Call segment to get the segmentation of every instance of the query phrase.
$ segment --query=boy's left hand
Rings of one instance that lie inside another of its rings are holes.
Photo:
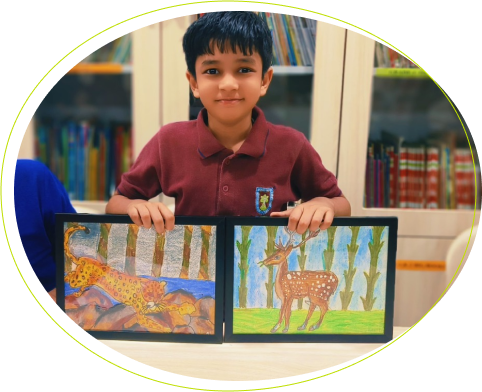
[[[335,213],[335,200],[323,197],[318,197],[299,205],[294,208],[279,212],[274,212],[269,215],[272,217],[289,217],[288,228],[291,231],[295,231],[300,234],[304,233],[308,229],[311,231],[315,231],[319,228],[322,230],[326,230],[332,224]]]

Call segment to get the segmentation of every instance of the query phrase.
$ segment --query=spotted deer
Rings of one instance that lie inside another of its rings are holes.
[[[283,245],[280,238],[278,244],[275,244],[276,252],[272,255],[258,263],[262,266],[278,265],[275,281],[275,292],[277,296],[281,301],[281,307],[279,319],[277,323],[271,330],[273,334],[279,329],[284,319],[285,321],[285,326],[282,332],[284,333],[288,332],[293,300],[308,297],[310,305],[307,316],[304,322],[297,330],[303,330],[305,329],[317,305],[320,310],[320,319],[308,329],[313,331],[319,328],[328,309],[328,301],[335,291],[338,284],[338,278],[332,271],[288,271],[288,257],[291,252],[319,234],[320,230],[313,232],[309,232],[308,236],[297,245],[293,245],[294,237],[294,233],[285,228],[290,237],[287,243]]]

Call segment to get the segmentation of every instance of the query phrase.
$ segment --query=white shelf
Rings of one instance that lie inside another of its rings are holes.
[[[312,66],[286,66],[274,65],[276,66],[272,66],[274,73],[274,75],[312,75],[314,72],[314,67]]]
[[[72,200],[71,203],[78,213],[104,214],[107,201],[84,201]]]

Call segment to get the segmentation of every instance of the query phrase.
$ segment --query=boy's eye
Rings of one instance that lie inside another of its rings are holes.
[[[252,72],[252,70],[248,68],[241,68],[239,72],[242,73],[247,73]]]
[[[218,70],[216,69],[209,69],[204,72],[207,74],[213,75],[218,73]]]

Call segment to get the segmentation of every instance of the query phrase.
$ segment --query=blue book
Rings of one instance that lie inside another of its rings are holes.
[[[77,127],[74,122],[70,122],[68,126],[68,187],[67,191],[71,200],[76,199],[77,197]]]
[[[78,155],[77,165],[78,169],[78,177],[77,179],[78,183],[78,187],[77,200],[81,201],[85,200],[86,184],[86,172],[87,174],[86,165],[88,164],[88,160],[86,159],[86,155],[88,151],[88,138],[89,126],[86,122],[82,122],[80,126],[79,132]]]
[[[282,14],[281,17],[283,24],[284,30],[287,38],[289,50],[288,49],[288,54],[290,61],[291,65],[295,65],[294,66],[298,65],[296,60],[296,56],[295,56],[293,43],[291,39],[291,37],[286,19],[286,15]]]

